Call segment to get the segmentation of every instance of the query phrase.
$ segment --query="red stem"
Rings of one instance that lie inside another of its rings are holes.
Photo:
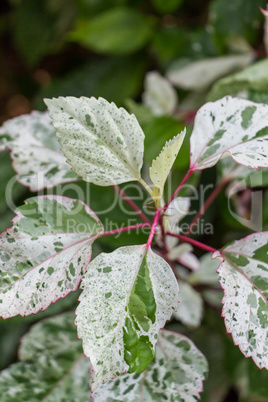
[[[146,246],[148,248],[150,247],[155,233],[159,218],[161,210],[162,209],[158,209],[156,212],[153,223],[151,229],[151,230]]]
[[[218,250],[200,242],[196,240],[190,238],[183,235],[178,234],[174,234],[170,232],[167,232],[166,234],[173,237],[179,238],[179,239],[189,243],[195,246],[205,250],[209,252],[213,252],[218,251]]]
[[[229,180],[228,178],[224,178],[220,183],[213,191],[202,206],[191,222],[189,227],[185,234],[185,236],[188,236],[191,232],[192,227],[194,226],[205,213],[206,211],[213,202]]]
[[[185,183],[189,178],[193,172],[193,171],[195,171],[190,168],[183,179],[182,180],[179,185],[173,193],[169,199],[166,203],[163,209],[163,212],[165,212],[169,205],[177,195],[178,194]]]
[[[134,211],[136,211],[143,221],[149,224],[151,224],[150,220],[145,216],[145,215],[133,201],[119,186],[115,185],[113,186],[115,190],[129,205]]]
[[[116,234],[130,230],[132,230],[145,227],[151,227],[152,224],[150,223],[142,223],[134,225],[133,225],[121,228],[116,229],[109,231],[104,232],[102,235],[103,236],[107,236]]]

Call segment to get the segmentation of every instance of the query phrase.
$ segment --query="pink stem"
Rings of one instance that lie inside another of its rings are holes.
[[[196,240],[190,238],[183,235],[178,234],[174,234],[170,232],[165,233],[170,236],[178,238],[195,246],[205,250],[209,252],[213,252],[218,251],[218,250],[200,242]]]
[[[190,168],[183,179],[182,180],[179,185],[173,193],[169,199],[166,203],[163,209],[163,212],[165,212],[169,205],[177,195],[178,194],[185,183],[189,178],[193,172],[194,170]]]
[[[193,219],[186,233],[185,232],[185,236],[188,236],[191,232],[192,227],[196,224],[216,198],[221,191],[227,183],[229,180],[229,178],[224,178],[220,183],[214,190],[210,195]]]
[[[161,210],[162,209],[158,209],[156,212],[153,223],[151,229],[151,230],[146,246],[148,248],[150,247],[155,233],[159,218]]]
[[[116,229],[109,231],[104,232],[102,235],[102,236],[106,236],[113,235],[123,232],[140,228],[147,227],[151,227],[152,224],[150,223],[142,223],[134,225],[133,225],[121,228]]]
[[[115,190],[129,205],[133,210],[137,212],[137,213],[141,218],[144,222],[152,224],[151,223],[150,221],[145,215],[139,208],[131,199],[119,186],[115,185],[113,186]]]

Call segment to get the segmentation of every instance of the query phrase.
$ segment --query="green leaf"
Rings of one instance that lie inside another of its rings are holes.
[[[163,77],[156,71],[152,71],[147,74],[145,78],[145,91],[142,95],[143,103],[149,108],[153,115],[158,116],[169,114],[173,114],[177,105],[178,100],[176,92],[168,80]]]
[[[75,30],[70,35],[71,39],[97,52],[107,54],[120,55],[133,53],[143,47],[149,40],[152,34],[152,20],[133,9],[120,7],[111,9],[99,14],[89,21],[87,20],[80,20]]]
[[[178,310],[173,315],[176,319],[181,321],[185,325],[191,328],[194,328],[199,326],[201,322],[203,310],[203,303],[202,298],[198,292],[194,290],[192,286],[186,282],[180,282],[180,304]]]
[[[114,57],[107,57],[90,61],[74,69],[67,74],[51,81],[50,85],[39,92],[36,97],[35,106],[38,110],[42,110],[46,107],[43,102],[43,98],[49,98],[61,96],[73,96],[77,97],[84,96],[93,96],[97,97],[101,96],[109,101],[113,101],[118,105],[122,106],[126,98],[136,97],[139,95],[146,69],[146,61],[142,55],[134,55],[136,56]]]
[[[235,95],[241,92],[245,91],[249,91],[268,92],[268,78],[267,74],[268,66],[268,60],[266,59],[258,62],[246,68],[242,71],[232,75],[223,78],[216,83],[208,95],[208,100],[214,101],[226,95]]]
[[[156,159],[152,161],[152,165],[149,170],[150,178],[153,183],[154,187],[153,191],[155,191],[155,197],[158,199],[162,197],[164,187],[166,180],[168,176],[183,142],[187,130],[185,130],[179,134],[171,140],[166,143],[159,155]]]
[[[167,78],[176,86],[188,90],[200,91],[206,89],[218,79],[225,75],[232,73],[245,67],[253,61],[254,55],[245,53],[247,54],[234,55],[230,55],[218,57],[199,60],[188,64],[182,67],[176,61],[171,64],[167,72]]]
[[[154,253],[144,245],[121,247],[110,254],[102,253],[92,261],[82,283],[83,292],[80,296],[80,303],[76,311],[77,317],[76,322],[78,329],[78,335],[83,341],[84,354],[90,358],[95,374],[92,386],[93,391],[102,383],[127,371],[143,372],[154,357],[154,349],[159,331],[164,325],[178,305],[178,285],[170,266],[160,257]]]
[[[262,232],[250,235],[227,246],[220,252],[215,252],[212,257],[223,260],[218,268],[219,280],[224,291],[222,316],[224,317],[227,331],[232,334],[235,345],[238,345],[243,354],[247,357],[252,357],[256,365],[260,368],[264,368],[268,369],[268,347],[267,343],[268,331],[268,264],[267,260],[268,252],[268,232]]]
[[[210,21],[211,29],[214,35],[215,39],[222,42],[231,37],[241,35],[251,42],[253,42],[259,32],[257,28],[261,28],[261,24],[262,16],[259,7],[265,7],[267,2],[266,0],[260,0],[257,2],[254,0],[235,0],[226,2],[225,0],[217,0],[211,3],[210,12]]]
[[[8,402],[27,401],[36,402],[41,400],[50,402],[61,401],[72,401],[83,402],[90,399],[89,379],[90,362],[83,355],[81,342],[77,337],[76,328],[74,325],[74,313],[69,313],[47,319],[33,326],[28,334],[23,338],[19,352],[20,362],[14,364],[9,368],[1,372],[0,377],[0,386],[1,402]]]
[[[194,170],[201,170],[213,166],[223,157],[231,156],[238,163],[251,168],[268,167],[268,123],[267,118],[268,110],[268,106],[236,98],[226,97],[213,103],[208,103],[201,107],[196,116],[193,131],[191,137],[191,168]]]
[[[154,361],[149,365],[146,371],[140,374],[125,374],[115,380],[111,380],[97,389],[94,393],[95,402],[104,402],[111,400],[121,402],[137,402],[172,401],[194,401],[200,398],[200,394],[203,390],[203,382],[206,376],[208,369],[207,362],[205,358],[192,342],[186,337],[177,333],[164,330],[160,330]]]
[[[92,182],[98,185],[112,185],[140,179],[140,171],[143,162],[144,134],[134,115],[129,115],[125,109],[116,107],[115,103],[109,103],[103,99],[87,98],[61,97],[57,99],[46,99],[45,102],[48,106],[53,123],[62,146],[62,150],[67,158],[74,171],[86,181]]]
[[[175,12],[182,4],[184,0],[165,0],[167,1],[159,0],[151,0],[155,10],[163,14]]]
[[[29,187],[33,191],[37,191],[45,188],[49,188],[62,183],[79,180],[75,173],[71,171],[71,167],[66,163],[65,158],[61,151],[51,120],[47,113],[33,112],[30,114],[17,117],[7,121],[3,125],[0,129],[0,152],[7,148],[12,150],[11,155],[13,162],[13,166],[17,173],[17,180],[24,185]]]
[[[69,293],[76,290],[91,258],[91,244],[98,237],[102,230],[102,226],[96,215],[91,211],[89,207],[80,201],[60,196],[42,196],[28,199],[25,204],[16,210],[17,215],[13,222],[13,226],[1,235],[0,243],[0,316],[6,318],[18,315],[25,316],[45,309],[59,298],[63,298]]]

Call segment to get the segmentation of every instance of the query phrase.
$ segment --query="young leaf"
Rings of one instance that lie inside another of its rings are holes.
[[[180,282],[180,304],[178,310],[173,315],[176,319],[181,321],[184,324],[192,328],[199,326],[201,322],[203,310],[203,302],[202,298],[198,292],[194,290],[192,286],[186,282]]]
[[[169,401],[182,401],[193,402],[200,398],[199,393],[203,391],[203,382],[206,376],[208,369],[207,361],[203,355],[190,340],[186,337],[177,333],[164,330],[160,330],[154,361],[150,363],[146,371],[140,374],[125,374],[121,376],[116,380],[111,380],[97,389],[94,393],[95,402],[104,402],[111,400],[122,402],[134,402],[138,401],[142,402]]]
[[[64,155],[61,153],[59,144],[50,118],[48,113],[33,112],[30,114],[17,117],[7,121],[3,125],[0,129],[0,152],[7,148],[11,149],[11,156],[13,160],[13,166],[17,173],[17,180],[24,185],[29,187],[33,191],[37,191],[46,188],[52,187],[62,183],[79,180],[75,173],[71,171],[71,167],[66,163]]]
[[[122,247],[109,254],[103,253],[93,260],[82,283],[83,292],[80,296],[80,303],[76,311],[77,317],[78,336],[83,340],[84,354],[90,358],[95,374],[91,389],[95,390],[100,384],[125,372],[143,372],[154,357],[154,349],[159,330],[170,317],[172,313],[178,306],[178,285],[170,266],[160,257],[154,253],[144,245]]]
[[[160,153],[156,158],[156,159],[152,161],[152,165],[149,172],[151,180],[152,180],[154,187],[155,194],[158,199],[162,196],[165,183],[168,175],[171,169],[179,151],[183,142],[187,130],[185,130],[179,134],[171,140],[167,142]]]
[[[243,239],[234,242],[223,249],[220,254],[216,251],[213,255],[214,258],[218,257],[223,260],[218,269],[219,279],[224,292],[222,316],[225,318],[225,324],[228,332],[232,334],[235,343],[240,349],[246,357],[252,357],[258,367],[268,369],[268,347],[267,343],[268,333],[268,264],[267,260],[268,252],[268,232],[262,232],[253,234]]]
[[[73,170],[85,180],[102,186],[118,184],[134,180],[140,180],[140,171],[143,162],[144,140],[144,134],[134,115],[129,115],[125,109],[119,108],[113,103],[109,103],[103,98],[96,99],[83,97],[79,98],[71,97],[61,98],[46,99],[45,102],[49,109],[51,117],[64,153]]]
[[[177,105],[178,100],[177,93],[168,80],[163,77],[156,71],[148,72],[145,79],[145,91],[142,95],[143,103],[149,108],[153,115],[158,116],[169,114],[173,113]]]
[[[45,401],[49,402],[62,401],[72,401],[83,402],[90,399],[89,378],[90,380],[90,362],[83,355],[81,342],[77,337],[76,327],[74,325],[74,313],[68,313],[44,320],[32,327],[22,340],[19,352],[20,361],[0,373],[0,386],[1,402],[34,401]]]
[[[68,293],[77,289],[82,276],[86,270],[91,258],[91,244],[102,231],[102,226],[99,220],[89,207],[80,201],[60,196],[46,196],[42,197],[34,197],[27,200],[25,204],[16,210],[17,215],[13,221],[13,227],[4,232],[0,239],[0,316],[6,318],[18,315],[25,316],[46,309],[50,304],[60,298],[64,298]]]
[[[201,170],[213,166],[222,158],[230,155],[238,163],[251,168],[268,167],[268,122],[267,118],[268,112],[268,105],[258,104],[245,100],[234,98],[228,96],[220,100],[213,103],[207,103],[199,110],[196,116],[194,127],[191,137],[191,166],[192,170]]]

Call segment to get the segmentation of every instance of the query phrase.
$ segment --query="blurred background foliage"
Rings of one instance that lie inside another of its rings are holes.
[[[189,161],[189,140],[193,119],[197,109],[208,100],[216,100],[227,94],[238,95],[256,102],[268,103],[268,61],[266,57],[268,37],[264,37],[265,19],[259,7],[266,8],[266,0],[43,0],[0,0],[0,123],[34,109],[45,110],[42,98],[56,96],[101,96],[135,113],[145,132],[145,162],[149,164],[167,140],[187,126],[187,137],[179,156],[169,186],[170,192],[184,175]],[[219,302],[210,303],[206,301],[202,326],[194,330],[172,320],[166,327],[190,336],[207,357],[210,365],[210,371],[201,400],[212,402],[236,401],[249,402],[268,401],[268,376],[267,371],[257,369],[251,359],[245,359],[226,332],[220,314],[221,306]],[[3,369],[17,360],[17,351],[20,338],[34,322],[42,318],[76,308],[77,292],[59,301],[44,312],[25,318],[17,317],[5,321],[0,319],[0,368]],[[214,226],[214,236],[203,236],[201,240],[219,248],[227,241],[240,238],[252,232],[230,215],[225,195],[223,191],[204,217],[204,222],[212,222]],[[142,102],[146,74],[150,71],[157,71],[168,79],[175,88],[179,101],[172,113],[155,113]],[[23,204],[24,199],[35,194],[12,179],[15,173],[12,167],[9,152],[5,151],[0,156],[0,231],[9,226],[14,213],[6,204],[6,188],[15,205]],[[268,174],[261,171],[248,177],[244,187],[233,198],[233,208],[248,217],[250,211],[251,195],[256,191],[262,191],[263,201],[263,229],[268,229]],[[86,183],[79,183],[82,192],[90,195],[88,202],[94,211],[104,209],[114,201],[114,191],[110,188],[102,188]],[[93,252],[112,250],[115,246],[145,242],[146,235],[132,233],[115,238],[105,237]],[[221,169],[212,168],[192,178],[197,185],[216,184],[221,178]],[[108,220],[118,225],[125,225],[129,216],[122,214],[120,206],[115,206],[110,214],[100,216],[103,221]],[[76,197],[68,185],[62,190],[65,195]],[[127,193],[136,197],[135,189],[130,187]],[[192,209],[197,209],[199,200],[192,203]],[[218,298],[222,295],[220,289],[215,288]],[[197,290],[204,290],[201,285],[196,285]],[[143,207],[141,199],[138,204]]]

